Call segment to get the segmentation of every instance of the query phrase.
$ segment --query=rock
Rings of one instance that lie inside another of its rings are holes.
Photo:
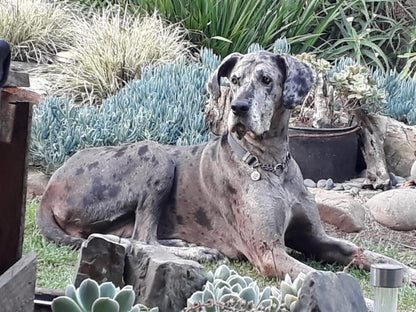
[[[342,184],[338,184],[338,182],[333,189],[335,191],[344,191],[344,188]]]
[[[416,161],[415,161],[412,166],[410,172],[410,179],[414,181],[416,181]]]
[[[398,183],[398,181],[395,175],[393,174],[395,173],[390,172],[389,174],[391,183],[394,188]]]
[[[354,182],[345,182],[343,185],[345,189],[347,189],[356,188],[361,189],[363,185],[362,183]]]
[[[74,284],[77,288],[85,278],[91,278],[100,283],[109,281],[113,282],[116,286],[121,287],[125,285],[123,278],[124,274],[125,258],[130,249],[130,241],[113,235],[93,234],[82,244],[79,257]]]
[[[137,295],[137,302],[150,307],[158,306],[160,312],[166,312],[179,311],[186,306],[186,301],[195,291],[200,290],[207,280],[207,276],[203,267],[196,262],[179,258],[169,253],[162,246],[148,245],[137,242],[133,242],[132,251],[127,255],[125,280],[126,284],[132,285]]]
[[[298,297],[299,299],[294,309],[294,312],[310,312],[314,311],[327,312],[339,311],[346,312],[367,312],[367,306],[359,284],[352,276],[346,273],[338,273],[317,271],[309,274],[306,277]]]
[[[360,192],[360,188],[354,187],[352,187],[352,188],[348,190],[348,193],[354,196],[357,196]]]
[[[332,179],[330,178],[326,181],[325,186],[325,190],[330,190],[334,188],[335,186],[335,185]]]
[[[395,176],[397,183],[397,185],[400,185],[406,182],[406,179],[402,177],[399,176]]]
[[[385,226],[392,229],[406,231],[416,229],[416,189],[396,189],[383,192],[376,195],[369,199],[366,204],[370,211],[376,221]]]
[[[317,183],[317,187],[320,188],[324,188],[326,185],[327,180],[323,179],[319,180]]]
[[[374,118],[377,119],[378,128],[382,129],[384,133],[384,150],[389,172],[392,172],[396,175],[407,177],[415,160],[416,144],[416,127],[407,125],[394,119],[384,116],[378,115]]]
[[[312,179],[305,179],[304,181],[304,185],[309,188],[316,188],[317,185],[316,184]]]
[[[365,211],[363,206],[355,200],[352,196],[342,193],[334,191],[328,191],[320,189],[310,189],[311,193],[315,195],[315,198],[321,219],[325,222],[336,226],[344,232],[358,232],[364,228]]]
[[[41,172],[36,170],[30,169],[29,171],[28,169],[27,186],[27,199],[33,200],[34,199],[40,198],[43,194],[47,184],[49,180],[49,176]]]

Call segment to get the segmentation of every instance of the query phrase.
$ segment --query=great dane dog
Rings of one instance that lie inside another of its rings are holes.
[[[115,147],[105,147],[86,149],[75,154],[53,175],[44,194],[38,213],[38,222],[44,235],[57,243],[78,246],[93,232],[113,234],[149,243],[157,243],[159,239],[178,239],[217,249],[230,258],[247,258],[263,274],[282,277],[287,273],[293,277],[302,272],[313,270],[286,253],[285,246],[321,260],[346,264],[359,255],[360,263],[367,267],[374,261],[395,261],[361,249],[349,242],[330,237],[324,232],[314,198],[304,186],[301,171],[289,152],[288,123],[291,110],[303,101],[313,83],[313,72],[307,65],[288,55],[278,55],[263,51],[244,55],[235,53],[225,58],[213,74],[207,86],[211,103],[228,106],[216,108],[226,122],[226,128],[222,136],[215,136],[206,144],[182,147],[161,145],[150,141]],[[230,86],[226,101],[221,101],[221,78],[226,78]],[[405,266],[407,276],[412,280],[416,280],[415,270]],[[219,124],[211,110],[210,116],[212,129]]]

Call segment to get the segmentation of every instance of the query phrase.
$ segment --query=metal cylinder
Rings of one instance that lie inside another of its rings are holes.
[[[370,280],[371,284],[375,287],[392,288],[398,288],[402,286],[403,282],[403,270],[402,266],[398,265],[391,264],[385,263],[375,264],[371,265]]]

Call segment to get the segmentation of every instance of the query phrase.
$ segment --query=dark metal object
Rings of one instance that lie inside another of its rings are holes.
[[[291,154],[298,164],[305,179],[308,178],[315,180],[332,178],[336,182],[341,182],[356,177],[359,172],[365,168],[359,146],[359,134],[360,128],[356,126],[355,127],[327,129],[305,128],[289,128],[290,148]]]

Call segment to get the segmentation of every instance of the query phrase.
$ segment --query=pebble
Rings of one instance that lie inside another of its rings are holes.
[[[335,187],[331,190],[338,191],[344,191],[344,188],[342,184],[335,184]]]
[[[330,178],[326,181],[325,186],[325,190],[330,190],[334,188],[335,186],[335,185],[332,179]]]
[[[394,174],[390,172],[389,174],[390,180],[392,186],[396,186],[398,183],[398,182],[395,175]]]
[[[312,179],[305,179],[304,181],[304,185],[307,187],[312,188],[316,188],[317,185],[316,184]]]
[[[392,186],[398,186],[404,183],[405,181],[406,183],[406,179],[400,176],[396,176],[394,173],[390,173],[390,175],[389,173],[390,179]]]
[[[317,187],[320,188],[325,188],[327,180],[326,179],[322,179],[317,182]]]

